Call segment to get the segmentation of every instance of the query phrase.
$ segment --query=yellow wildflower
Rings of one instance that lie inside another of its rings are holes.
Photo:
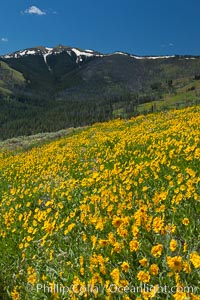
[[[153,223],[152,227],[154,232],[157,233],[161,232],[164,226],[164,221],[163,219],[159,217],[155,217],[153,221]]]
[[[130,249],[131,252],[136,251],[139,249],[140,245],[140,244],[137,240],[133,240],[129,243]]]
[[[137,275],[137,279],[142,282],[147,283],[150,281],[150,277],[149,272],[139,271]]]
[[[128,271],[130,267],[128,263],[127,262],[123,262],[121,265],[121,267],[123,271],[128,272]]]
[[[196,268],[200,268],[200,255],[196,252],[192,252],[190,255],[190,260],[194,266]]]
[[[187,224],[188,226],[190,222],[188,218],[184,218],[182,221],[183,224],[187,226]]]
[[[171,269],[176,272],[180,272],[182,268],[182,257],[180,256],[175,256],[173,257],[167,256],[167,263],[170,269]]]
[[[115,217],[113,221],[112,222],[112,223],[114,227],[119,227],[122,223],[123,225],[123,220],[121,218],[117,217]]]
[[[110,274],[115,284],[119,284],[120,274],[119,270],[120,269],[117,268],[113,269],[113,270]]]
[[[152,255],[155,257],[160,257],[162,253],[163,247],[163,245],[162,244],[158,244],[158,245],[153,246],[151,250]]]
[[[187,294],[185,292],[177,291],[173,296],[174,299],[177,300],[183,300],[188,299]]]
[[[20,299],[20,295],[16,288],[14,288],[14,289],[11,293],[12,300],[19,300]]]
[[[153,275],[157,275],[159,271],[159,266],[158,268],[157,264],[152,264],[149,269],[150,273]]]
[[[191,268],[189,262],[183,262],[183,271],[188,274],[191,273]]]
[[[177,241],[174,239],[173,238],[170,242],[170,249],[173,253],[176,249],[177,245]]]
[[[143,267],[147,266],[148,264],[148,262],[146,258],[142,258],[144,259],[140,259],[139,262]]]

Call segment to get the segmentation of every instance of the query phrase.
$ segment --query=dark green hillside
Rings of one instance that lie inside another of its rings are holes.
[[[22,73],[26,79],[27,83],[27,87],[31,89],[39,89],[48,90],[52,88],[53,79],[52,76],[47,67],[42,56],[37,55],[34,56],[27,56],[15,59],[16,58],[11,58],[6,60],[10,67]]]

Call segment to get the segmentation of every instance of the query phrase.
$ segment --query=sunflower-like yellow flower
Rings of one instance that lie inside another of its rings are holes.
[[[153,275],[157,275],[159,271],[159,268],[157,264],[152,264],[149,269],[150,273]]]
[[[16,288],[14,288],[14,289],[11,293],[12,300],[19,300],[20,299],[20,295]]]
[[[142,282],[147,283],[150,281],[150,276],[149,272],[139,271],[137,275],[137,279]]]
[[[176,272],[180,272],[182,269],[182,257],[180,256],[175,256],[173,257],[167,256],[167,263],[170,269]]]
[[[144,267],[148,265],[148,262],[146,258],[143,258],[139,260],[140,265],[142,265]]]
[[[164,219],[159,217],[155,217],[153,221],[153,223],[152,228],[155,233],[157,233],[161,232],[164,226]]]
[[[123,224],[123,220],[121,218],[117,217],[115,217],[112,222],[112,225],[117,228],[118,227],[122,224]]]
[[[190,260],[194,266],[196,268],[200,268],[200,255],[196,252],[192,252],[190,255]]]
[[[185,226],[189,225],[190,222],[188,218],[184,218],[182,221],[182,224],[186,225]]]
[[[191,273],[191,267],[189,262],[185,261],[184,263],[183,261],[183,271],[188,274]]]
[[[115,284],[119,284],[120,274],[120,272],[118,268],[117,268],[113,269],[113,270],[110,274]]]
[[[151,250],[152,255],[155,257],[160,257],[162,253],[163,247],[163,245],[162,244],[158,244],[158,245],[153,246]]]
[[[177,300],[183,300],[188,299],[187,294],[185,292],[177,291],[173,296],[174,299]]]
[[[129,243],[130,249],[131,252],[136,251],[139,249],[140,245],[140,244],[137,240],[133,240]]]
[[[126,272],[128,272],[128,271],[130,267],[130,266],[127,262],[123,262],[121,265],[122,270]]]
[[[170,242],[170,249],[173,253],[176,249],[177,245],[177,241],[174,239],[173,238]]]

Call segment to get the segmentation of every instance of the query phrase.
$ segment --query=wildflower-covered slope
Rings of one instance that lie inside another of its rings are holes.
[[[70,136],[26,152],[14,154],[7,152],[0,152],[0,252],[0,294],[3,299],[169,299],[199,299],[200,237],[200,174],[200,107],[195,107],[183,110],[137,117],[128,121],[118,120],[92,126]]]

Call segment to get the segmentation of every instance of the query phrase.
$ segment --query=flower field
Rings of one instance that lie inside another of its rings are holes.
[[[153,299],[200,300],[200,143],[200,107],[190,108],[134,118],[130,120],[117,120],[91,126],[71,135],[24,152],[0,151],[0,299],[75,299],[135,299],[139,300]]]

